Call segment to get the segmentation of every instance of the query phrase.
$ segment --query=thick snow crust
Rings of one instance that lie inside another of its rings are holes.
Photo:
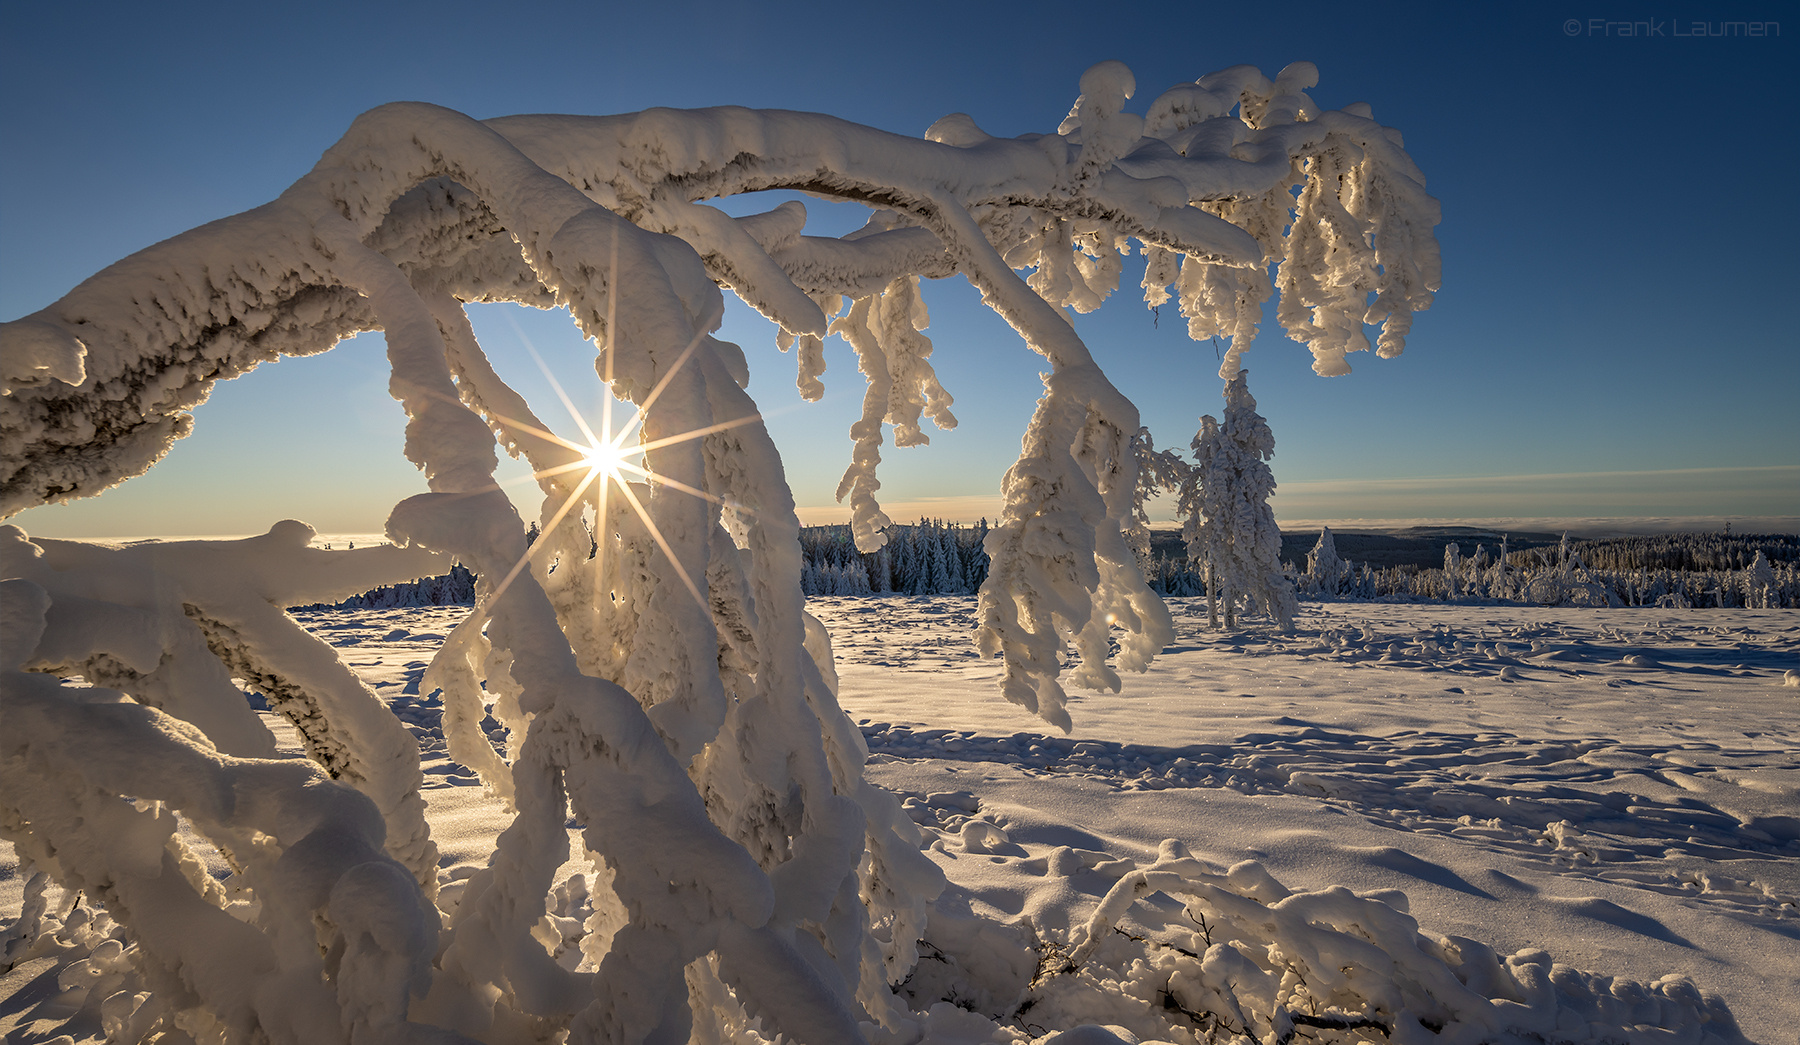
[[[1145,300],[1179,299],[1195,336],[1232,335],[1231,374],[1273,285],[1283,288],[1280,320],[1334,374],[1379,322],[1378,354],[1393,355],[1438,284],[1435,205],[1397,135],[1360,108],[1324,111],[1307,96],[1317,71],[1299,62],[1272,79],[1240,66],[1171,89],[1134,114],[1130,71],[1111,61],[1085,73],[1073,110],[1055,133],[997,140],[956,114],[915,140],[814,114],[732,108],[477,120],[430,104],[398,103],[366,112],[305,176],[272,202],[155,245],[102,271],[42,311],[0,327],[0,514],[99,492],[160,460],[215,384],[283,354],[318,353],[358,330],[384,331],[410,459],[430,490],[392,507],[383,555],[309,551],[310,529],[289,520],[251,541],[95,549],[0,529],[8,631],[1,827],[41,872],[102,902],[147,990],[110,1005],[122,1037],[178,1031],[197,1040],[673,1042],[714,1039],[750,1022],[809,1045],[916,1036],[924,1025],[891,987],[916,966],[929,905],[944,883],[896,800],[864,778],[864,742],[837,705],[829,647],[802,611],[797,521],[778,455],[747,394],[746,354],[714,338],[727,288],[777,322],[797,353],[802,393],[816,393],[825,335],[849,339],[870,385],[843,486],[864,549],[882,541],[876,469],[884,424],[904,446],[955,420],[934,369],[917,279],[961,274],[1051,367],[986,547],[992,563],[979,608],[981,649],[1000,657],[1002,695],[1068,730],[1062,650],[1073,642],[1077,685],[1118,690],[1117,668],[1144,670],[1169,637],[1168,613],[1142,580],[1128,540],[1139,506],[1137,415],[1065,319],[1110,295],[1131,244],[1154,254]],[[436,855],[418,796],[419,762],[406,734],[342,661],[281,611],[444,570],[447,558],[478,575],[475,612],[446,635],[423,679],[443,700],[444,743],[514,818],[450,910],[434,902]],[[487,360],[462,308],[477,300],[566,308],[597,349],[596,368],[617,396],[632,402],[644,484],[583,463],[588,446],[557,438]],[[770,188],[868,204],[868,227],[836,240],[806,236],[802,204],[735,219],[705,201]],[[571,853],[567,822],[596,869],[573,967],[546,947],[555,871]],[[545,496],[536,544],[492,478],[500,449],[530,461]],[[310,766],[269,759],[268,735],[227,692],[241,684],[297,729]],[[234,870],[234,893],[196,871],[208,846]],[[36,890],[19,941],[52,916]]]

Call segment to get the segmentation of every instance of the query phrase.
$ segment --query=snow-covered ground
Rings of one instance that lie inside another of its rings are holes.
[[[1724,997],[1752,1040],[1791,1041],[1800,1022],[1800,689],[1782,685],[1788,669],[1800,669],[1800,615],[1792,611],[1603,610],[1304,603],[1296,637],[1206,631],[1204,600],[1172,600],[1178,638],[1145,676],[1127,676],[1125,692],[1077,698],[1072,737],[1046,736],[1031,715],[993,701],[992,670],[960,639],[972,623],[973,599],[814,600],[808,607],[833,629],[845,706],[863,722],[878,783],[912,793],[971,791],[1012,842],[1034,857],[1061,845],[1142,857],[1170,836],[1223,866],[1254,857],[1291,889],[1401,890],[1424,928],[1483,941],[1503,954],[1543,947],[1560,964],[1647,981],[1675,972]],[[952,878],[999,912],[1083,919],[1089,899],[1026,869],[1030,860],[967,853],[953,833],[932,847]]]
[[[931,853],[957,888],[937,903],[941,925],[909,991],[979,1007],[1010,985],[988,960],[984,984],[956,983],[958,914],[1013,921],[1048,940],[1085,921],[1120,876],[1156,861],[1159,841],[1173,837],[1221,869],[1254,859],[1293,891],[1343,886],[1409,911],[1426,930],[1485,943],[1503,957],[1539,948],[1558,964],[1647,984],[1675,974],[1722,998],[1752,1041],[1790,1042],[1800,1021],[1800,689],[1783,683],[1800,665],[1800,611],[1584,609],[1348,603],[1303,605],[1296,636],[1207,631],[1204,600],[1171,599],[1178,636],[1146,675],[1127,676],[1125,693],[1076,696],[1070,737],[997,698],[997,662],[983,661],[970,643],[974,597],[812,599],[835,642],[843,705],[863,727],[874,781],[902,793]],[[429,812],[450,896],[487,856],[506,818],[471,773],[447,759],[435,700],[419,691],[424,666],[465,607],[302,614],[407,723],[424,748]],[[0,1030],[8,1044],[95,1033],[55,1003],[53,958],[36,959],[0,979]],[[1043,989],[1044,1003],[1012,1019],[1034,1036],[1075,1002]],[[9,849],[0,872],[0,911],[9,922],[20,914],[23,888]],[[1151,947],[1182,948],[1165,918],[1119,922]],[[1117,995],[1082,1018],[1132,1028],[1130,1004]],[[1023,949],[1015,987],[1054,971]],[[1628,1004],[1636,987],[1621,983],[1613,995]]]

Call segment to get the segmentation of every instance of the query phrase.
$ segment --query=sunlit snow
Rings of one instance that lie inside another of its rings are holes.
[[[833,632],[843,701],[870,747],[870,778],[896,792],[953,887],[937,901],[927,957],[905,990],[921,1005],[949,999],[936,1042],[1006,1041],[1082,1021],[1109,1024],[1144,1041],[1189,1041],[1167,1029],[1196,1026],[1168,1005],[1202,989],[1181,973],[1183,953],[1206,953],[1200,925],[1166,894],[1152,894],[1118,917],[1116,933],[1078,969],[1042,968],[1048,954],[1079,944],[1100,901],[1122,879],[1155,863],[1162,839],[1177,839],[1215,875],[1251,859],[1288,890],[1347,889],[1411,914],[1421,928],[1544,970],[1572,994],[1520,1021],[1596,1020],[1621,1041],[1632,1021],[1659,1024],[1688,987],[1719,996],[1752,1040],[1773,1041],[1800,1016],[1791,971],[1800,967],[1800,742],[1787,668],[1800,664],[1800,623],[1793,611],[1528,608],[1304,603],[1292,638],[1255,625],[1237,634],[1207,630],[1205,599],[1171,599],[1177,640],[1124,697],[1072,697],[1077,733],[1066,737],[988,697],[997,669],[972,647],[973,597],[813,599],[808,606]],[[445,749],[440,698],[420,688],[426,664],[467,608],[303,613],[420,741],[429,819],[440,851],[440,901],[451,908],[511,817]],[[59,939],[0,980],[0,1026],[44,1040],[63,1029],[93,1031],[103,997],[132,982],[126,970],[86,956],[93,927],[70,920]],[[550,921],[575,959],[593,868],[575,860],[558,869]],[[9,874],[0,897],[9,920],[19,914],[25,882]],[[299,738],[277,715],[263,714],[295,757]]]

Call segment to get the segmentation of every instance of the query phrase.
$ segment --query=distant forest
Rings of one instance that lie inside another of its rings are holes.
[[[889,526],[886,546],[874,553],[856,552],[849,525],[804,527],[800,537],[803,558],[802,585],[807,595],[862,595],[891,593],[909,595],[974,594],[988,575],[989,561],[983,544],[989,528],[985,518],[971,527],[925,519],[916,524]]]
[[[1499,534],[1456,528],[1393,534],[1332,533],[1337,565],[1324,577],[1310,560],[1321,535],[1315,532],[1284,532],[1281,558],[1302,599],[1491,602],[1611,606],[1658,605],[1683,607],[1800,606],[1800,536],[1785,534],[1686,533],[1600,539],[1567,539],[1551,533]],[[803,588],[808,596],[973,595],[987,577],[986,520],[971,526],[926,519],[887,528],[888,545],[873,554],[856,551],[848,525],[803,527],[800,534]],[[459,564],[447,575],[372,590],[335,605],[304,609],[378,609],[473,603],[475,577]],[[1152,531],[1149,551],[1139,562],[1153,590],[1171,596],[1205,595],[1203,572],[1194,568],[1178,530]]]

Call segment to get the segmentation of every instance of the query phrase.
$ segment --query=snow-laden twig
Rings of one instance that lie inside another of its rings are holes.
[[[1673,975],[1648,984],[1579,972],[1534,949],[1506,957],[1475,940],[1431,934],[1401,908],[1339,888],[1293,893],[1253,860],[1223,870],[1191,855],[1181,842],[1164,840],[1154,863],[1121,876],[1061,953],[1053,940],[1040,945],[1058,960],[1034,979],[1025,998],[1034,1020],[1067,1018],[1069,1008],[1095,989],[1134,998],[1161,998],[1128,1021],[1137,1034],[1187,1041],[1224,1032],[1234,1040],[1293,1041],[1299,1030],[1371,1031],[1390,1041],[1603,1040],[1654,1032],[1677,1040],[1723,1044],[1745,1041],[1723,1003]],[[1178,915],[1139,902],[1157,892],[1183,902]],[[1146,927],[1134,933],[1119,926],[1127,918]],[[1361,1035],[1327,1040],[1369,1040]]]

